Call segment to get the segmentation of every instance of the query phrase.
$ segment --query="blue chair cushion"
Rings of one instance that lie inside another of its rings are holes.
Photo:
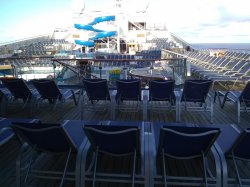
[[[99,151],[110,154],[120,155],[127,154],[132,154],[135,150],[140,153],[139,148],[139,140],[140,142],[139,134],[139,130],[138,126],[130,126],[121,125],[123,126],[115,125],[98,125],[100,126],[94,125],[85,125],[84,128],[85,133],[91,143],[91,147],[95,150],[98,146],[99,150]]]
[[[35,120],[36,119],[16,118],[5,118],[1,120],[0,121],[0,129],[6,128],[11,126],[10,125],[14,122],[15,123],[34,123],[34,122],[30,122]],[[14,134],[13,133],[11,130],[7,130],[3,132],[0,135],[0,145],[4,144],[7,141],[11,138],[12,138]],[[38,120],[35,121],[36,122],[38,122]]]
[[[164,148],[164,154],[165,154],[172,157],[181,158],[199,157],[203,154],[201,153],[207,154],[207,153],[219,134],[220,130],[219,128],[197,127],[192,127],[172,126],[169,126],[161,128],[159,140],[158,150],[159,154]]]
[[[45,123],[39,123],[35,125],[34,125],[27,123],[17,123],[13,122],[11,126],[14,131],[21,141],[23,141],[27,142],[30,146],[36,149],[41,151],[60,152],[65,152],[69,150],[72,145],[71,144],[66,135],[63,131],[61,124]]]

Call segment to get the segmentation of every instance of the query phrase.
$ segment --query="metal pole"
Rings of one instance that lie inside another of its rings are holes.
[[[11,64],[12,69],[12,73],[13,77],[17,77],[16,78],[18,77],[17,72],[16,66],[13,64]]]
[[[119,20],[115,22],[117,23],[117,50],[119,54],[120,52],[120,29]],[[118,16],[118,13],[116,16],[116,20],[117,20]]]
[[[56,73],[55,72],[56,66],[54,61],[52,62],[53,68],[54,80],[56,80]]]
[[[100,73],[99,71],[100,75],[100,78],[102,78],[102,66],[100,61],[99,65],[99,69]]]

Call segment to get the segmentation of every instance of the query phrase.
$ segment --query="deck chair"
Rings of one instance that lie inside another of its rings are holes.
[[[238,166],[237,161],[238,160],[244,161],[245,162],[249,162],[250,160],[250,153],[248,147],[249,147],[250,135],[250,129],[248,128],[243,131],[231,147],[225,154],[227,158],[231,158],[233,161],[234,166],[234,170],[236,174],[236,180],[239,185],[239,186],[243,186],[243,184],[249,186],[250,184],[250,180],[248,177],[248,180],[243,180],[240,175]],[[231,135],[230,138],[232,138]]]
[[[210,171],[208,167],[207,158],[210,151],[216,139],[220,132],[218,128],[195,127],[179,126],[162,126],[160,129],[160,133],[157,145],[157,154],[158,158],[162,160],[159,166],[162,172],[161,177],[162,182],[164,186],[171,185],[198,186],[207,186],[213,184],[211,180]],[[192,161],[189,159],[198,159],[202,161],[203,172],[203,176],[186,176],[182,175],[174,176],[168,173],[167,169],[170,169],[167,160],[172,159],[176,160],[176,162],[185,160]],[[219,165],[219,160],[216,165]]]
[[[4,86],[8,89],[11,94],[11,99],[7,100],[11,102],[8,102],[7,105],[8,105],[11,103],[15,104],[13,102],[20,99],[23,100],[22,108],[25,108],[28,104],[30,109],[30,113],[31,117],[34,113],[35,108],[36,110],[36,106],[39,95],[37,91],[35,90],[30,89],[24,80],[20,78],[2,78],[1,80]]]
[[[223,175],[222,180],[223,178],[223,187],[234,186],[250,186],[250,177],[249,172],[250,166],[249,168],[250,156],[249,146],[250,138],[250,128],[245,129],[241,129],[235,125],[223,124],[214,126],[220,128],[221,133],[217,139],[217,143],[215,147],[220,155],[222,166],[223,172],[222,170]]]
[[[11,96],[12,96],[8,89],[4,88],[1,87],[0,90],[0,116],[5,116],[7,104],[11,101]]]
[[[141,85],[140,80],[132,79],[128,79],[130,80],[117,80],[116,82],[117,92],[116,97],[117,107],[119,111],[124,112],[138,112],[141,108]]]
[[[54,109],[55,109],[58,103],[62,105],[68,100],[72,98],[74,100],[74,104],[77,105],[77,103],[74,90],[68,89],[59,89],[57,85],[54,80],[48,79],[34,79],[36,80],[32,80],[32,82],[34,86],[37,90],[41,96],[40,98],[40,102],[44,101],[45,100],[49,100],[47,101],[51,104],[54,104]]]
[[[1,146],[10,140],[14,135],[12,131],[10,130],[10,126],[12,123],[13,122],[18,122],[33,123],[37,123],[40,121],[37,119],[19,118],[0,118],[0,146]]]
[[[93,164],[90,164],[90,168],[88,169],[89,173],[86,172],[86,176],[84,176],[87,180],[89,177],[92,182],[92,186],[95,186],[96,181],[110,182],[114,183],[115,182],[120,183],[124,182],[127,183],[131,183],[131,186],[134,186],[136,182],[136,167],[137,163],[136,162],[141,155],[141,150],[140,146],[141,142],[140,134],[140,130],[138,126],[128,125],[122,125],[116,124],[118,125],[98,125],[100,126],[94,125],[84,125],[84,131],[90,143],[90,149],[93,153]],[[131,170],[131,174],[108,172],[109,171],[98,171],[98,163],[99,159],[102,154],[115,157],[122,157],[131,155],[132,157],[131,159],[132,163]]]
[[[237,108],[237,122],[240,123],[240,113],[243,112],[249,112],[250,110],[250,82],[248,82],[245,86],[243,90],[241,91],[219,91],[218,94],[219,95],[224,97],[222,102],[221,104],[221,108],[223,108],[226,102],[229,101],[233,102],[236,104]]]
[[[68,121],[63,124],[39,123],[35,125],[27,123],[12,123],[11,127],[13,131],[18,138],[22,146],[21,147],[16,162],[16,178],[17,186],[19,186],[23,183],[28,184],[29,182],[28,180],[31,176],[32,178],[47,179],[59,179],[60,181],[58,186],[63,186],[65,180],[75,180],[75,186],[79,187],[80,185],[81,154],[84,148],[86,140],[84,144],[85,137],[83,133],[82,127],[82,123],[75,124],[75,122],[71,123]],[[56,163],[52,166],[44,167],[49,165],[46,161],[50,161],[50,165]],[[75,159],[71,158],[76,155]],[[76,163],[72,164],[73,160]],[[24,160],[24,155],[26,155]],[[62,162],[57,162],[60,160]],[[24,176],[24,179],[21,177]],[[61,166],[57,166],[57,164]],[[41,161],[46,160],[43,162]]]
[[[160,113],[165,113],[166,111],[170,111],[175,108],[174,107],[173,105],[175,101],[174,88],[174,80],[153,80],[149,81],[149,107],[151,110],[152,111]]]
[[[180,121],[181,116],[181,112],[183,109],[189,111],[206,111],[210,112],[210,120],[212,124],[213,122],[213,100],[209,93],[209,90],[212,84],[212,80],[186,80],[184,84],[184,86],[183,91],[175,91],[176,103],[176,107],[178,111],[177,119],[175,120]],[[184,102],[184,106],[182,105]]]
[[[105,111],[109,110],[110,112],[110,116],[111,120],[113,118],[112,115],[112,107],[111,100],[109,92],[108,84],[106,79],[84,79],[83,81],[83,85],[86,92],[87,97],[88,98],[82,101],[83,105],[81,108],[82,112],[81,119],[83,118],[84,110],[97,111]]]

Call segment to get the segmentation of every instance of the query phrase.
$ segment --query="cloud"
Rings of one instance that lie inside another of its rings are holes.
[[[71,20],[72,15],[70,11],[64,11],[62,15],[62,13],[58,11],[53,11],[55,12],[42,14],[34,15],[30,16],[29,19],[23,19],[14,24],[11,25],[11,28],[2,28],[1,37],[1,42],[11,41],[16,40],[32,37],[47,34],[52,34],[55,28],[59,28],[63,27],[63,28],[72,26],[73,25],[72,18]]]
[[[148,12],[149,17],[154,21],[165,22],[167,26],[170,31],[185,37],[187,41],[191,42],[195,42],[199,40],[202,42],[242,42],[242,41],[250,43],[250,37],[244,37],[250,29],[250,13],[249,9],[250,1],[242,0],[236,0],[238,1],[230,0],[191,0],[187,1],[179,0],[172,1],[158,0],[151,0]]]
[[[221,26],[213,25],[204,27],[202,26],[198,26],[194,28],[193,33],[191,28],[186,28],[187,32],[183,32],[183,30],[177,30],[178,35],[183,38],[187,41],[191,43],[239,43],[243,42],[244,43],[248,43],[250,42],[249,37],[250,24],[248,22],[248,24],[240,22],[234,22],[230,23],[226,24],[228,25]]]
[[[250,5],[250,1],[246,0],[191,0],[187,1],[181,0],[168,1],[164,0],[137,0],[135,4],[135,0],[123,0],[122,2],[125,10],[130,14],[138,10],[142,11],[147,10],[147,14],[145,16],[148,22],[165,23],[170,31],[178,35],[190,43],[195,42],[246,42],[250,43],[249,30],[250,32],[250,13],[249,9]],[[71,0],[71,4],[68,9],[62,12],[62,10],[59,11],[53,10],[53,13],[49,12],[45,12],[40,15],[34,14],[27,19],[23,20],[19,20],[16,24],[11,24],[12,28],[0,28],[1,38],[0,42],[3,42],[3,38],[7,41],[41,34],[52,32],[54,28],[59,27],[73,26],[72,13],[72,9],[75,12],[80,11],[85,7],[85,10],[93,9],[114,12],[113,1],[98,1],[86,0],[84,7],[83,0]]]

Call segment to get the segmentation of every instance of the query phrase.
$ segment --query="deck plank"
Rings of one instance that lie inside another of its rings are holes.
[[[14,138],[11,141],[0,147],[0,186],[15,186],[15,160],[18,153],[19,144]],[[81,105],[75,106],[72,101],[65,103],[62,114],[62,110],[55,109],[55,110],[48,106],[44,106],[39,109],[34,117],[42,120],[42,122],[59,123],[66,119],[73,120],[80,120],[81,114]],[[227,103],[223,109],[221,109],[217,101],[214,105],[214,124],[236,124],[237,121],[236,108],[233,103]],[[210,119],[210,112],[187,112],[183,111],[181,116],[183,121],[190,123],[203,124],[211,124]],[[195,164],[187,165],[184,167],[180,166],[175,162],[169,162],[170,172],[186,174],[192,173],[199,174],[201,173],[200,165]],[[175,122],[175,111],[163,113],[156,113],[148,110],[148,121],[155,122]],[[116,119],[118,121],[142,121],[142,112],[135,113],[127,113],[117,112]],[[98,112],[94,113],[86,110],[84,117],[85,120],[110,120],[110,116],[108,112]],[[6,117],[29,117],[28,111],[12,108],[7,109]],[[29,184],[32,186],[57,186],[58,181],[34,180]],[[122,170],[127,167],[126,162],[120,165],[118,165],[109,160],[103,160],[103,166]],[[243,128],[250,127],[250,115],[247,113],[241,113],[241,123],[238,125]],[[130,186],[128,185],[120,185],[104,183],[98,183],[98,186],[104,187],[119,186]],[[241,168],[243,174],[247,175],[249,172],[248,167],[243,165]],[[58,162],[50,163],[52,164],[51,168],[55,167],[62,161],[58,158]],[[65,186],[74,186],[74,182],[66,182]]]

